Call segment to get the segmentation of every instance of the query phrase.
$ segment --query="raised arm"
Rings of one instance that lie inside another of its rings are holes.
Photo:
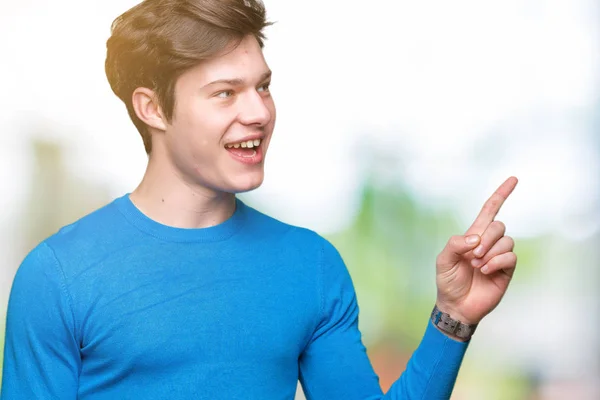
[[[320,283],[321,291],[321,319],[311,341],[302,354],[300,360],[300,380],[308,400],[327,400],[424,399],[448,399],[452,391],[460,365],[468,344],[454,340],[437,330],[428,320],[428,316],[424,315],[425,334],[419,346],[413,354],[404,372],[384,396],[380,387],[379,380],[371,365],[361,339],[361,334],[358,328],[358,308],[353,284],[343,261],[336,249],[329,243],[324,244]]]
[[[321,262],[320,287],[321,317],[311,341],[300,357],[300,373],[302,386],[309,400],[327,399],[331,400],[418,399],[449,399],[468,343],[451,331],[443,333],[429,321],[422,341],[411,357],[404,372],[384,396],[363,345],[358,327],[358,308],[354,288],[347,270],[339,254],[331,244],[325,243]],[[438,292],[436,304],[441,311],[448,314],[450,318],[472,327],[496,307],[506,291],[516,267],[516,257],[513,251],[514,241],[506,235],[504,223],[494,220],[501,206],[514,189],[518,179],[511,177],[499,187],[486,203],[473,224],[463,236],[453,236],[438,256],[436,261],[436,280]],[[449,326],[464,326],[459,324]]]

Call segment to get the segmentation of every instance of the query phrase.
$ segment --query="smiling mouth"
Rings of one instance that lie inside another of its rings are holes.
[[[249,140],[241,142],[227,144],[225,147],[228,149],[251,149],[259,147],[262,141],[261,139],[256,139],[252,140]]]
[[[235,143],[229,143],[224,146],[226,150],[240,161],[241,161],[253,164],[258,163],[262,160],[263,155],[262,146],[262,139],[253,139]]]

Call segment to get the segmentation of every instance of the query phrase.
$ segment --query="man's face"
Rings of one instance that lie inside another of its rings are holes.
[[[165,145],[172,162],[181,175],[189,184],[201,186],[219,192],[237,193],[255,189],[262,183],[264,176],[264,161],[275,123],[276,113],[274,102],[269,91],[270,73],[257,40],[252,36],[248,36],[233,51],[205,62],[183,74],[177,81],[175,89],[175,107],[172,121],[166,128]]]

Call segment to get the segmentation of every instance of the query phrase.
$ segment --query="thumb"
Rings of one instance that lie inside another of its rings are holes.
[[[452,236],[442,251],[437,258],[437,264],[438,268],[443,270],[452,268],[458,261],[460,261],[465,254],[473,249],[480,243],[481,239],[479,235],[473,234],[475,235],[468,235],[464,236],[460,235]]]

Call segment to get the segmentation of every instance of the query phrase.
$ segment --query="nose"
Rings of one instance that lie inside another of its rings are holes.
[[[239,113],[239,118],[240,122],[246,125],[252,125],[263,126],[270,122],[272,117],[271,110],[269,106],[269,102],[272,103],[271,98],[264,98],[259,92],[253,91],[244,96]]]

